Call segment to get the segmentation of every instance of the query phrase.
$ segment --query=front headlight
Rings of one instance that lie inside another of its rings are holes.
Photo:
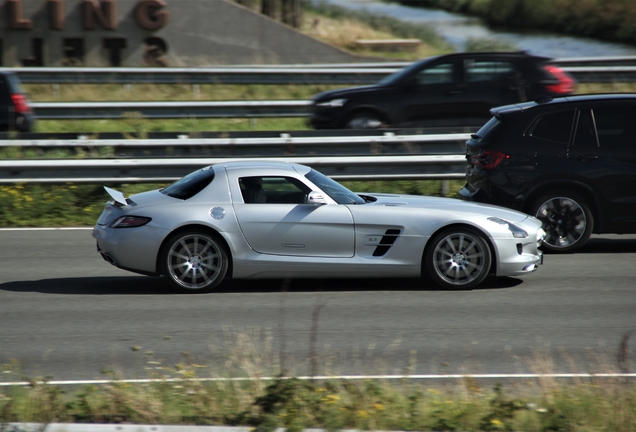
[[[321,107],[342,107],[347,101],[347,99],[342,98],[344,99],[335,99],[323,102],[316,103],[316,106]]]
[[[540,227],[537,231],[537,245],[539,248],[542,244],[546,236],[546,232],[541,228]]]
[[[489,217],[488,220],[497,224],[506,226],[512,234],[514,238],[527,238],[528,234],[525,230],[503,219],[496,217]]]

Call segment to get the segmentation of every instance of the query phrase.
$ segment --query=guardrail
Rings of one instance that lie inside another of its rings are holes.
[[[116,68],[112,67],[98,68],[42,67],[0,68],[4,70],[16,72],[23,83],[44,83],[59,84],[82,83],[102,84],[107,83],[129,84],[142,83],[171,84],[297,84],[328,84],[339,85],[352,84],[359,85],[375,83],[385,76],[408,64],[408,62],[390,63],[330,65],[237,66],[214,67],[176,68]],[[555,63],[560,65],[581,83],[598,82],[636,82],[636,57],[613,58],[556,59]]]
[[[308,108],[312,102],[304,100],[280,100],[276,101],[227,101],[205,102],[40,102],[30,103],[38,119],[58,120],[87,119],[119,119],[124,118],[131,113],[138,113],[144,117],[153,119],[170,118],[241,118],[306,117],[309,113]]]
[[[466,133],[429,134],[398,135],[389,132],[382,135],[342,136],[294,136],[284,133],[276,137],[207,138],[149,139],[81,139],[59,140],[54,139],[38,140],[0,140],[0,147],[19,147],[23,149],[36,149],[43,154],[46,150],[74,149],[81,150],[81,154],[99,153],[99,148],[111,148],[113,156],[122,157],[251,157],[317,156],[434,155],[464,154],[466,140],[471,136]]]
[[[88,183],[92,184],[107,183],[164,183],[176,180],[197,169],[208,165],[245,159],[244,158],[148,159],[32,160],[0,161],[0,183]],[[464,177],[466,162],[465,155],[409,155],[405,156],[294,157],[272,158],[257,158],[263,159],[299,163],[310,166],[335,179],[346,180],[460,179]]]
[[[287,136],[263,138],[160,139],[150,140],[0,140],[0,147],[35,148],[39,150],[81,147],[83,153],[94,151],[101,147],[112,147],[114,155],[126,157],[93,159],[0,160],[0,183],[65,183],[123,183],[144,182],[161,183],[173,181],[198,168],[215,163],[221,163],[248,157],[302,163],[313,167],[338,180],[401,179],[460,179],[464,177],[465,168],[464,143],[470,134],[400,135],[388,133],[379,136],[339,137],[295,137]],[[143,156],[148,158],[136,159],[130,157]]]

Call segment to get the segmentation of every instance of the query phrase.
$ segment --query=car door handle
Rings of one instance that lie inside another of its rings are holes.
[[[598,159],[598,156],[596,155],[588,154],[585,154],[581,155],[577,155],[576,158],[577,161],[585,162],[594,160]]]

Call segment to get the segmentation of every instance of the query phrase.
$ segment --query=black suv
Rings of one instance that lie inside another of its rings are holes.
[[[547,235],[543,246],[544,250],[555,252],[573,252],[581,248],[593,233],[636,233],[636,94],[607,94],[603,95],[582,95],[494,108],[490,111],[495,116],[467,141],[466,150],[467,165],[466,184],[459,193],[466,199],[518,209],[541,219]]]
[[[30,106],[25,92],[17,75],[12,72],[0,71],[0,131],[11,131],[30,132],[35,122],[35,117]]]
[[[560,68],[550,63],[550,59],[529,55],[523,52],[508,53],[494,52],[490,53],[461,53],[433,57],[416,62],[386,77],[375,85],[327,91],[313,97],[309,124],[317,129],[437,126],[481,126],[490,118],[489,111],[492,107],[537,99],[543,96],[564,96],[573,92],[575,80]]]

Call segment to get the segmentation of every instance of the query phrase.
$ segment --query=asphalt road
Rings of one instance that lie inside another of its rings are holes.
[[[29,377],[51,376],[55,379],[99,379],[104,368],[116,370],[128,378],[144,377],[180,363],[205,365],[200,375],[222,373],[229,367],[236,366],[266,374],[282,366],[299,374],[308,373],[314,357],[315,373],[356,374],[417,373],[615,372],[621,337],[636,328],[636,235],[594,237],[580,254],[563,256],[549,254],[540,270],[523,278],[491,279],[474,291],[447,292],[411,279],[353,279],[349,280],[231,281],[212,294],[188,295],[173,293],[160,279],[136,275],[110,266],[97,254],[89,229],[79,230],[0,230],[0,364],[5,365],[16,359]],[[14,366],[5,368],[0,380],[21,380]],[[636,338],[635,330],[627,346],[633,373]]]

